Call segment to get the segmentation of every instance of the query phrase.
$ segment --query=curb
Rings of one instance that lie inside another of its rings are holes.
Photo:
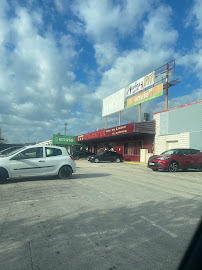
[[[132,164],[141,165],[147,165],[147,163],[133,162],[124,161],[124,163]]]

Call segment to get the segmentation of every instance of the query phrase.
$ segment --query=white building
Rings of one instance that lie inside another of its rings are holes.
[[[202,100],[195,102],[170,109],[163,111],[154,113],[154,118],[156,122],[156,130],[154,147],[155,149],[155,154],[159,154],[169,149],[174,148],[191,148],[198,149],[202,152]]]

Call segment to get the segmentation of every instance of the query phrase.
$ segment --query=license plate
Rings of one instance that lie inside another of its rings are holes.
[[[149,165],[156,165],[152,162],[149,162]]]

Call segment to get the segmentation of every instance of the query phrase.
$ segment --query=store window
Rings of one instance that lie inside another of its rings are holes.
[[[125,143],[124,146],[124,154],[127,155],[134,155],[135,143],[133,142],[127,142],[129,143]]]
[[[142,141],[136,141],[134,142],[128,142],[124,144],[124,154],[127,155],[140,155],[140,149],[144,148],[143,147],[143,145]]]

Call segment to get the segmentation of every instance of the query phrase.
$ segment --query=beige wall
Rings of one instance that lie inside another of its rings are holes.
[[[173,145],[179,145],[176,147],[183,148],[189,148],[190,146],[190,141],[189,137],[190,133],[188,132],[181,133],[170,135],[160,135],[160,115],[159,113],[154,115],[154,119],[156,120],[156,132],[154,146],[154,153],[158,155],[159,154],[165,151],[170,144],[171,146],[173,141]]]

